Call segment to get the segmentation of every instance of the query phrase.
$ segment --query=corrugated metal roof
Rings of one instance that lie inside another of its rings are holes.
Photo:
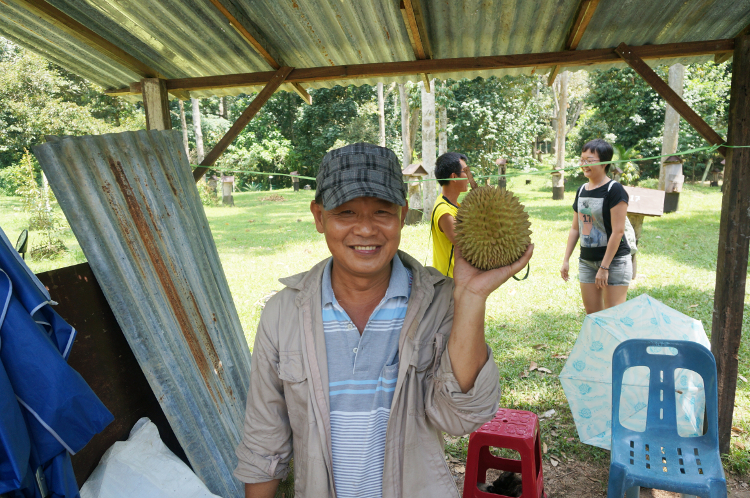
[[[661,44],[731,38],[750,24],[750,0],[707,0],[701,1],[667,0],[652,1],[644,0],[601,0],[599,5],[578,47],[579,50],[598,48],[615,47],[622,42],[633,46],[653,44]],[[712,59],[708,57],[693,57],[674,59],[658,59],[649,61],[649,65],[653,66],[665,64],[701,62]],[[600,69],[613,66],[596,66]]]
[[[250,375],[250,354],[185,153],[180,131],[142,131],[117,134],[60,138],[33,149],[108,301],[138,361],[193,468],[213,493],[223,496],[244,496],[243,485],[231,475],[236,461],[234,450],[240,439]]]
[[[48,0],[53,5],[169,78],[178,78],[266,71],[272,68],[208,0]],[[225,4],[253,24],[285,65],[302,68],[336,65],[404,61],[415,59],[397,0],[275,0],[222,0]],[[580,0],[469,0],[455,1],[421,0],[421,8],[434,58],[446,58],[550,52],[561,50]],[[635,45],[731,38],[750,22],[750,0],[601,0],[592,20],[579,45],[578,49],[611,48],[622,42]],[[138,79],[136,75],[72,38],[61,33],[59,29],[24,12],[23,0],[0,1],[0,33],[28,48],[39,51],[67,69],[78,73],[107,88],[121,88]],[[311,87],[329,87],[339,84],[420,80],[417,76],[314,82]],[[529,73],[531,69],[435,74],[439,79]],[[195,92],[197,96],[240,93],[252,88]],[[687,62],[707,59],[683,59]]]

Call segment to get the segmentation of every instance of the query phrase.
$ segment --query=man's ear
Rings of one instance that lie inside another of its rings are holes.
[[[310,205],[310,209],[312,214],[313,214],[317,231],[322,234],[324,233],[323,216],[323,207],[319,204],[313,200]]]
[[[406,204],[406,205],[402,207],[401,220],[401,228],[403,228],[405,224],[405,222],[409,209],[409,204],[407,199]]]

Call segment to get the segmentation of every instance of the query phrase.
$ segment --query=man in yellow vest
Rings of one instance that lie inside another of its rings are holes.
[[[438,182],[441,186],[441,195],[437,198],[432,211],[431,232],[433,243],[433,267],[448,277],[453,277],[455,236],[454,231],[455,219],[459,205],[458,198],[461,193],[467,191],[470,183],[473,189],[477,186],[466,163],[467,158],[464,154],[449,152],[439,156],[436,162],[435,175]]]

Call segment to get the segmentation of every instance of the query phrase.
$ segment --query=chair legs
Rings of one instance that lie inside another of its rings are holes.
[[[727,486],[725,481],[711,480],[709,483],[709,498],[727,498]]]
[[[625,495],[626,491],[631,491],[626,488],[625,479],[628,473],[620,465],[613,464],[610,466],[607,498],[621,498]],[[639,495],[631,495],[629,493],[627,498],[635,498]]]
[[[629,488],[628,488],[625,494],[625,498],[640,498],[640,486],[633,486]]]

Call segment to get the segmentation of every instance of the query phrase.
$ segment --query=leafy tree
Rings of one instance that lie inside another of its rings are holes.
[[[591,72],[589,79],[589,95],[586,100],[589,110],[582,115],[583,124],[578,134],[577,141],[573,146],[579,150],[585,142],[594,138],[603,138],[608,134],[614,135],[617,142],[627,149],[634,148],[640,150],[643,156],[652,156],[660,153],[664,123],[665,103],[650,87],[646,82],[630,68]],[[695,111],[721,135],[726,136],[729,99],[729,89],[731,82],[731,63],[717,65],[712,62],[701,64],[691,64],[686,67],[683,98]],[[682,119],[680,127],[679,150],[685,150],[709,145]],[[689,175],[704,166],[708,156],[704,153],[686,158],[685,173]],[[659,161],[639,162],[641,176],[658,176]],[[655,71],[666,80],[667,67],[658,67]]]
[[[330,89],[317,89],[309,91],[314,100],[311,106],[304,105],[298,109],[297,117],[294,123],[294,145],[298,161],[298,171],[309,176],[315,176],[323,156],[336,145],[338,139],[340,144],[364,141],[377,144],[378,138],[377,97],[375,88],[368,85],[357,87],[352,85],[345,87],[337,86]]]
[[[531,157],[531,145],[539,134],[543,133],[546,121],[542,118],[543,102],[537,90],[538,81],[535,77],[520,76],[518,77],[492,78],[460,81],[452,90],[454,101],[448,112],[449,124],[449,149],[464,152],[473,163],[479,165],[483,174],[492,174],[495,170],[495,160],[500,157],[511,157],[511,165],[526,167],[536,164]]]
[[[708,62],[704,64],[693,64],[686,66],[683,99],[721,136],[727,138],[728,118],[732,63],[726,63],[717,65],[712,62]],[[681,119],[679,137],[679,149],[684,150],[704,147],[710,145],[685,121]],[[701,177],[709,155],[706,151],[684,157],[683,171],[686,177]]]
[[[659,95],[631,68],[622,69],[612,68],[604,71],[593,71],[589,77],[589,93],[585,103],[593,109],[581,127],[577,143],[571,144],[578,152],[586,141],[596,138],[603,138],[607,134],[614,134],[618,143],[627,149],[635,147],[647,155],[653,155],[659,150],[661,139],[655,142],[655,137],[661,137],[664,121],[665,104]],[[657,68],[657,73],[663,78],[666,74],[664,68]]]
[[[125,103],[117,101],[121,109],[104,112],[101,108],[106,107],[104,97],[93,99],[92,95],[101,91],[88,83],[81,85],[81,80],[67,79],[68,73],[50,63],[40,56],[21,49],[11,48],[5,42],[0,59],[0,169],[16,163],[21,159],[24,150],[43,142],[45,135],[72,135],[97,134],[143,128],[144,120],[142,113],[136,112]]]

